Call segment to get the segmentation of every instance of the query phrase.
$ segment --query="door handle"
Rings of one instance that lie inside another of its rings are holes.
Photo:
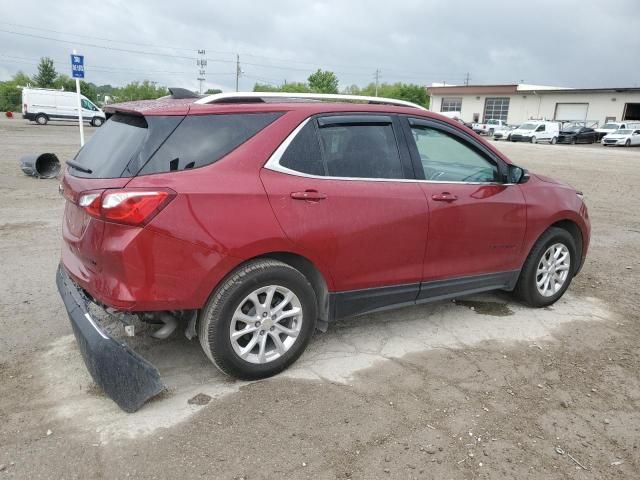
[[[317,191],[318,190],[313,190],[309,189],[311,190],[307,190],[300,192],[294,192],[290,194],[291,198],[295,200],[304,200],[308,201],[315,202],[326,199],[327,195]]]
[[[452,202],[457,200],[458,198],[457,196],[452,194],[448,192],[443,192],[441,193],[432,195],[432,199],[435,201]]]

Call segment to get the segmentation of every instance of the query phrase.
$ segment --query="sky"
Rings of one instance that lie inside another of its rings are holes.
[[[207,61],[204,87],[235,91],[236,54],[241,58],[240,90],[251,90],[256,82],[278,85],[284,82],[303,81],[318,68],[334,71],[340,80],[340,89],[353,84],[363,86],[372,82],[378,69],[380,82],[464,84],[468,74],[470,84],[524,83],[576,87],[640,86],[640,0],[617,0],[613,2],[586,0],[491,1],[415,0],[390,1],[366,0],[296,0],[138,1],[100,0],[70,1],[0,0],[0,80],[7,80],[19,70],[32,75],[41,56],[54,58],[58,72],[70,74],[70,53],[74,49],[85,56],[86,80],[98,84],[123,85],[132,81],[152,80],[161,85],[198,89],[198,50],[204,50]]]

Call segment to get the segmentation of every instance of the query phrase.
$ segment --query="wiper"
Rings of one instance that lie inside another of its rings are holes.
[[[69,166],[75,169],[88,174],[92,174],[93,172],[92,170],[85,167],[84,167],[76,162],[71,160],[69,160],[65,163]]]

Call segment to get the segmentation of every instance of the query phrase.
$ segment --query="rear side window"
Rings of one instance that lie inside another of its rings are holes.
[[[139,153],[148,133],[148,126],[144,117],[119,114],[111,116],[109,121],[96,131],[92,137],[78,153],[74,159],[76,163],[91,171],[91,174],[74,169],[70,169],[71,173],[78,176],[87,176],[95,178],[111,178],[120,177],[130,160]]]
[[[225,156],[278,118],[282,113],[253,113],[251,114],[227,114],[187,116],[160,148],[143,167],[140,171],[140,175],[177,171],[201,167],[214,163]]]
[[[321,176],[325,175],[324,166],[319,142],[315,132],[313,122],[308,122],[295,137],[283,155],[280,160],[280,165],[289,169],[308,174]]]
[[[337,125],[320,128],[319,132],[327,168],[327,175],[335,177],[400,179],[404,177],[401,162],[393,129],[391,124]]]

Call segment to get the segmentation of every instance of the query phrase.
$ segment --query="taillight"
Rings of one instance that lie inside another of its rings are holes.
[[[26,103],[24,103],[23,106],[23,113],[27,114],[25,113],[27,113],[27,109],[28,107]]]
[[[147,223],[172,200],[176,193],[168,189],[140,190],[131,189],[115,190],[108,189],[101,192],[93,191],[82,193],[78,199],[78,205],[86,211],[91,216],[112,222],[136,226],[141,226]]]

